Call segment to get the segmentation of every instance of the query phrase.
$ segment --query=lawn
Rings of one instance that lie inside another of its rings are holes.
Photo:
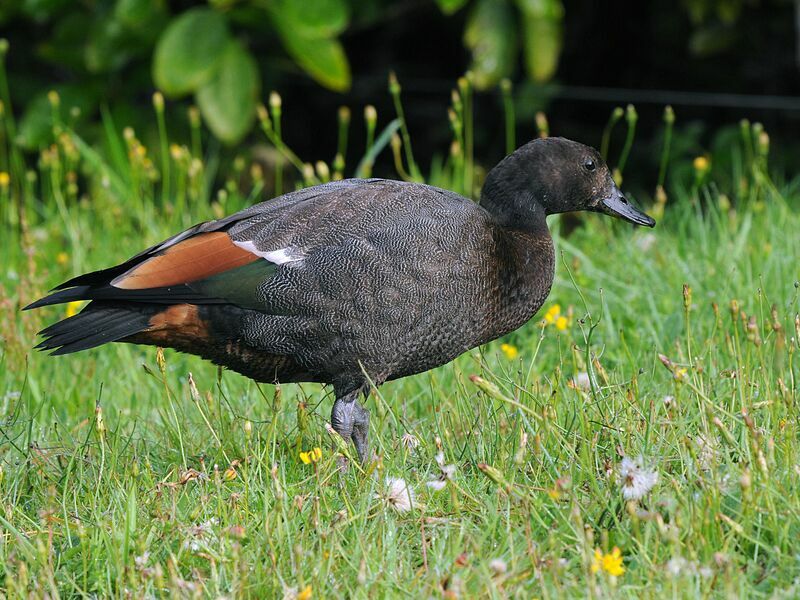
[[[143,596],[334,598],[365,597],[798,597],[800,569],[795,543],[800,535],[800,473],[797,404],[800,255],[800,188],[768,178],[766,162],[732,145],[730,177],[719,183],[714,173],[654,204],[655,230],[637,229],[595,214],[583,216],[577,229],[551,218],[558,254],[556,282],[544,310],[520,330],[434,371],[384,385],[368,398],[377,462],[367,470],[337,471],[338,445],[325,429],[333,399],[320,385],[263,386],[190,356],[119,344],[53,359],[33,350],[37,331],[75,307],[55,307],[23,314],[19,308],[74,274],[114,264],[194,222],[226,214],[252,202],[260,183],[258,168],[242,193],[242,163],[210,203],[191,149],[172,147],[168,159],[152,159],[131,132],[96,152],[66,133],[25,178],[23,200],[13,201],[14,180],[0,187],[3,225],[0,279],[0,583],[8,597]],[[168,196],[151,179],[155,168],[172,169]],[[89,189],[79,192],[75,173],[93,173]]]

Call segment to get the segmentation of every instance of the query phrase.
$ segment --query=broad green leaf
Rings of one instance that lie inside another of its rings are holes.
[[[348,61],[343,49],[338,40],[321,38],[319,39],[305,38],[298,35],[294,32],[280,27],[281,36],[287,50],[304,70],[320,84],[335,91],[345,91],[349,89],[351,84],[351,75]]]
[[[255,115],[260,86],[260,78],[256,62],[252,55],[237,41],[230,41],[222,56],[216,74],[197,91],[197,102],[202,114],[211,131],[221,140],[227,143],[236,143],[249,131]]]
[[[84,66],[91,73],[99,73],[117,71],[123,67],[131,58],[130,54],[127,50],[122,27],[118,22],[112,19],[96,18],[88,27],[88,34],[84,31],[86,42],[84,48]]]
[[[278,0],[271,5],[273,17],[281,23],[281,27],[286,30],[290,29],[299,36],[307,38],[333,38],[346,28],[349,18],[348,4],[343,0]]]
[[[125,29],[147,39],[151,39],[158,35],[168,18],[164,2],[159,0],[117,0],[114,10],[114,19],[120,23]]]
[[[162,34],[155,48],[153,64],[153,76],[156,86],[168,95],[177,96],[196,90],[211,79],[217,70],[221,58],[230,41],[230,37],[224,17],[211,9],[197,8],[186,12],[172,21]]]
[[[498,0],[479,0],[470,13],[464,33],[464,44],[471,50],[473,58],[471,68],[474,75],[475,86],[479,89],[486,89],[498,83],[501,78],[509,75],[513,67],[517,45],[516,23],[511,10],[507,4]]]
[[[535,81],[542,82],[550,80],[554,75],[558,65],[558,60],[562,49],[563,35],[561,20],[547,17],[524,16],[523,21],[523,29],[525,61],[529,76]]]
[[[548,18],[559,22],[563,20],[564,14],[564,9],[562,0],[517,0],[517,4],[523,14],[529,17],[535,17]]]
[[[437,0],[437,4],[442,12],[448,15],[453,14],[461,8],[466,4],[467,0]]]
[[[143,24],[149,23],[154,15],[160,15],[164,9],[163,3],[158,1],[148,0],[117,0],[114,9],[114,18],[126,27],[137,28]]]

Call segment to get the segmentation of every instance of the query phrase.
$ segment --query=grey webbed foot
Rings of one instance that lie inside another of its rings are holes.
[[[358,391],[336,399],[334,403],[331,415],[331,424],[334,430],[346,440],[353,440],[360,462],[364,463],[368,457],[369,444],[368,443],[369,413],[358,401]]]

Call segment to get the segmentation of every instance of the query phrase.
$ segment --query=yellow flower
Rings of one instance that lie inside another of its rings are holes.
[[[502,343],[500,349],[505,355],[508,360],[514,360],[518,355],[518,349],[514,346],[507,343]]]
[[[704,173],[708,170],[710,166],[710,162],[708,158],[704,156],[699,156],[694,159],[693,164],[694,169],[700,173]]]
[[[559,316],[561,312],[561,308],[559,304],[554,304],[547,311],[544,316],[545,321],[549,324],[553,324]]]
[[[297,593],[296,600],[311,600],[312,596],[312,585],[307,585],[301,590]]]
[[[555,323],[556,328],[560,331],[563,331],[567,329],[568,325],[568,320],[565,316],[561,316],[561,315],[556,318]]]
[[[4,172],[0,172],[0,187],[5,188],[9,187],[10,181],[10,175],[6,172],[2,171]]]
[[[681,382],[687,379],[687,375],[688,371],[687,368],[680,367],[676,367],[673,372],[673,376],[676,381]]]
[[[315,447],[314,449],[307,452],[300,452],[299,456],[301,460],[304,464],[308,464],[317,462],[322,456],[322,452],[319,447]]]
[[[223,476],[225,480],[230,481],[236,478],[237,476],[237,472],[235,468],[231,467],[225,470]]]
[[[591,572],[594,574],[602,570],[615,577],[621,576],[625,571],[623,564],[623,560],[620,549],[615,546],[610,554],[603,554],[600,549],[595,549],[591,567]]]
[[[69,259],[69,255],[65,252],[62,251],[57,254],[56,259],[57,264],[61,265],[62,266],[66,265]]]
[[[83,301],[72,301],[67,304],[65,313],[67,318],[71,317],[77,314],[83,304]]]

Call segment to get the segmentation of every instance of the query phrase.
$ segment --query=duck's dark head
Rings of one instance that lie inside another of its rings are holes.
[[[544,218],[551,214],[584,210],[604,213],[638,225],[655,226],[655,221],[631,204],[618,189],[608,167],[595,149],[564,138],[553,137],[531,141],[502,160],[488,175],[481,197],[481,203],[502,225],[520,228],[534,228],[544,226]]]

